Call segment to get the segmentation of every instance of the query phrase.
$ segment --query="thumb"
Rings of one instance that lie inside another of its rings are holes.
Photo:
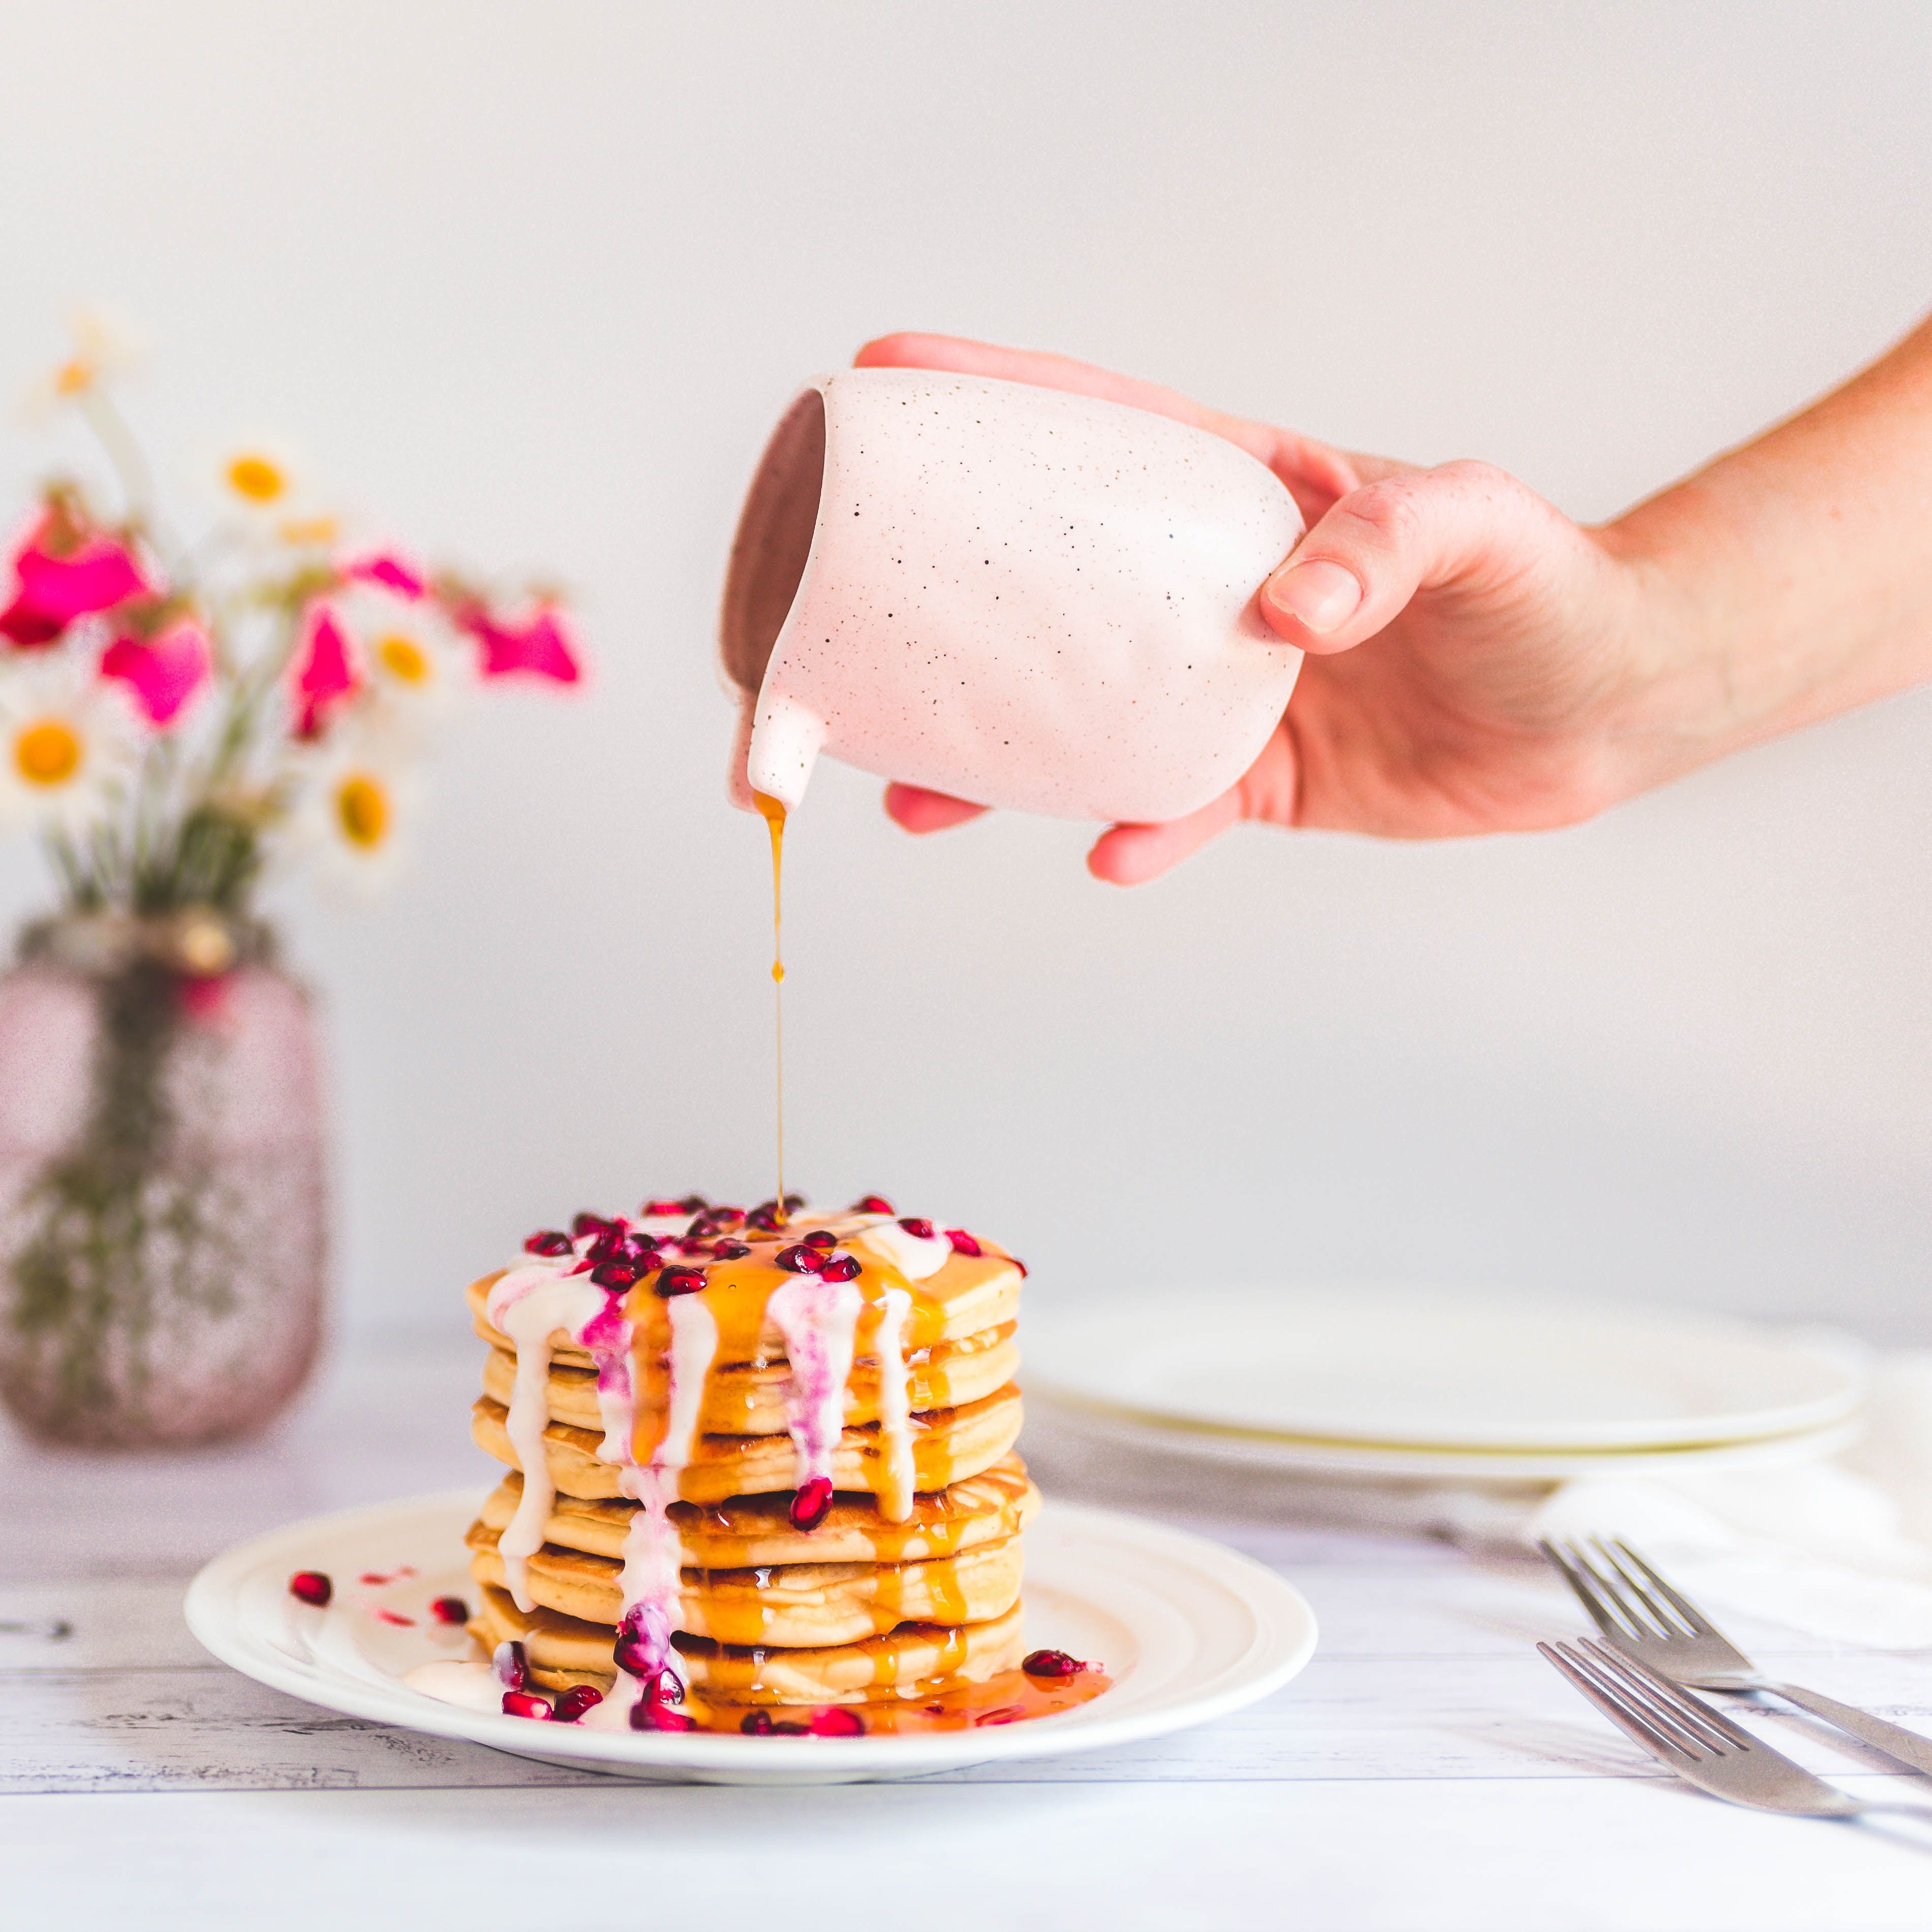
[[[1312,653],[1330,654],[1347,650],[1384,629],[1418,592],[1460,582],[1499,581],[1539,551],[1560,514],[1505,472],[1484,464],[1457,461],[1433,470],[1399,471],[1354,490],[1334,502],[1263,587],[1259,604],[1266,621],[1284,640]]]

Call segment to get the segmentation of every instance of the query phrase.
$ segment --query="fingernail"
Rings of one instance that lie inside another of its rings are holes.
[[[1336,629],[1354,614],[1365,595],[1360,581],[1345,566],[1326,560],[1317,560],[1293,566],[1278,574],[1267,586],[1266,597],[1276,608],[1299,620],[1309,630],[1320,634]]]

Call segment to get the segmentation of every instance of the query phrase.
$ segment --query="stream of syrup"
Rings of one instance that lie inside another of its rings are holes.
[[[771,850],[774,947],[771,972],[775,988],[776,1141],[777,1184],[774,1195],[778,1218],[781,1223],[786,1219],[784,1147],[784,1049],[782,1006],[784,970],[782,958],[782,849],[787,808],[778,800],[764,793],[753,793],[757,808],[768,825]]]

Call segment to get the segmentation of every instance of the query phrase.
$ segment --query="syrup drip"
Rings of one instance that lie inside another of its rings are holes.
[[[774,951],[771,974],[774,983],[776,1186],[777,1218],[782,1225],[786,1220],[784,1150],[784,1093],[782,990],[785,973],[782,959],[782,848],[787,808],[778,800],[766,794],[753,793],[757,809],[766,821],[770,834],[772,866]]]

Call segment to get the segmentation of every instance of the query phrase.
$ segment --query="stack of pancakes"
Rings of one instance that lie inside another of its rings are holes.
[[[532,1678],[549,1690],[618,1684],[619,1636],[640,1613],[625,1582],[657,1568],[670,1646],[664,1688],[686,1718],[735,1729],[750,1712],[931,1697],[1016,1668],[1021,1660],[1021,1533],[1039,1502],[1014,1446],[1022,1419],[1014,1336],[1022,1268],[989,1243],[892,1216],[871,1196],[859,1210],[829,1216],[652,1202],[637,1221],[582,1216],[573,1236],[532,1236],[540,1257],[473,1282],[468,1295],[478,1334],[490,1346],[472,1426],[478,1445],[510,1468],[467,1534],[481,1599],[471,1628],[486,1644],[521,1643]],[[526,1497],[523,1454],[541,1440],[541,1541],[528,1508],[519,1559],[500,1546]],[[535,1274],[538,1294],[515,1319],[517,1284]],[[616,1270],[582,1266],[593,1251],[619,1253]],[[622,1284],[641,1237],[646,1250],[634,1285]],[[831,1256],[828,1288],[802,1269]],[[815,1394],[792,1353],[819,1365]]]

